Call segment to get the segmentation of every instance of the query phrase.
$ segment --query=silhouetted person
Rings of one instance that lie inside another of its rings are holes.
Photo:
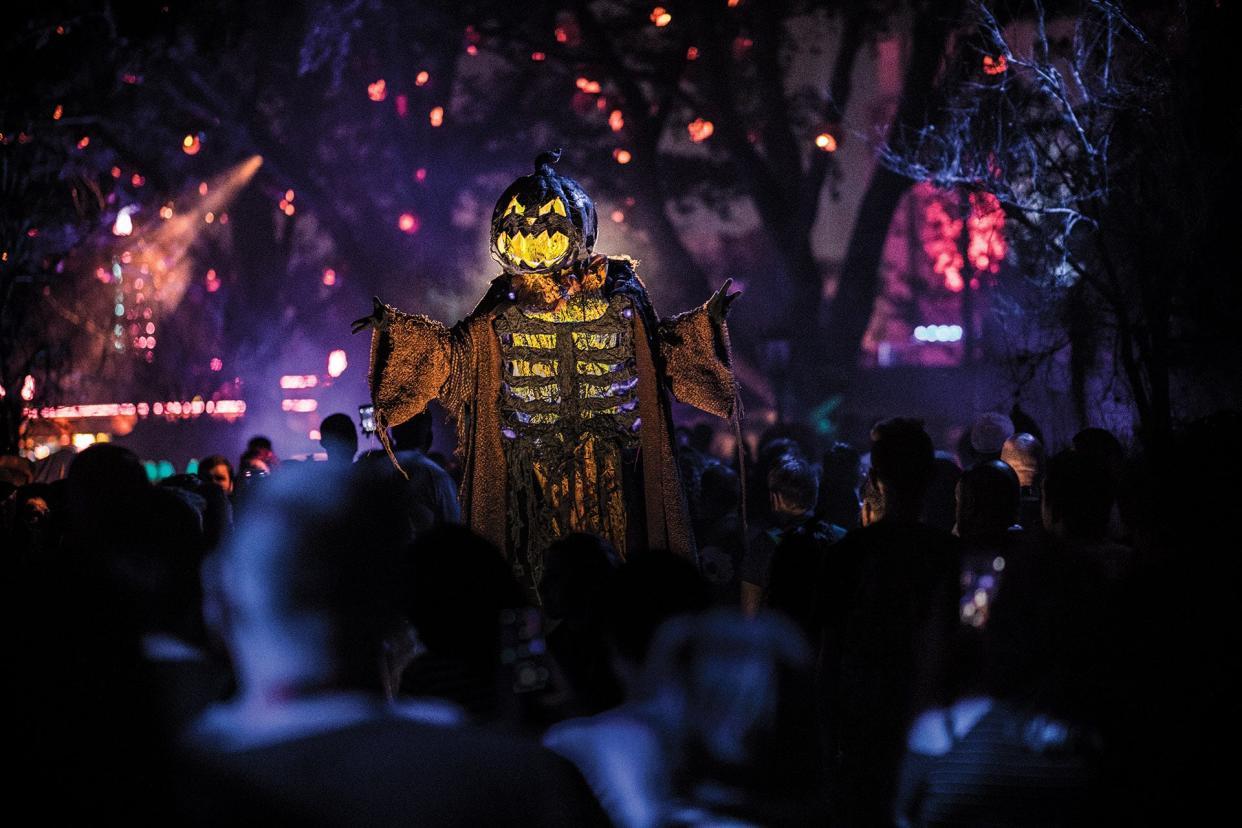
[[[352,419],[348,415],[341,413],[334,413],[327,416],[320,424],[320,443],[327,455],[327,462],[342,465],[352,464],[358,449],[358,434]]]
[[[848,530],[859,527],[860,512],[861,454],[846,442],[837,442],[823,457],[822,474],[817,514],[821,519]]]
[[[818,497],[818,477],[815,469],[802,459],[788,458],[769,473],[771,512],[779,523],[750,545],[743,570],[742,607],[744,612],[753,616],[764,606],[788,614],[810,637],[816,589],[815,582],[830,546],[844,536],[845,531],[815,518],[813,510]]]
[[[499,551],[484,539],[462,526],[444,525],[422,533],[408,551],[408,597],[405,604],[406,614],[426,649],[414,658],[403,675],[399,691],[405,696],[442,698],[460,706],[478,721],[493,721],[510,714],[511,687],[501,686],[501,617],[503,611],[524,608],[524,595]]]
[[[693,524],[695,538],[699,546],[699,558],[701,571],[710,584],[715,603],[723,606],[738,607],[740,600],[740,574],[743,561],[743,538],[741,518],[739,512],[739,478],[734,470],[719,462],[713,461],[707,464],[700,478],[699,501]]]
[[[987,623],[993,598],[1000,586],[1006,568],[1025,541],[1024,534],[1014,523],[1018,513],[1020,490],[1017,476],[1009,465],[999,460],[981,462],[965,471],[958,482],[955,532],[962,540],[962,575],[961,616],[963,623],[980,629]]]
[[[695,566],[684,558],[664,550],[648,550],[629,557],[610,581],[610,588],[606,603],[605,626],[614,658],[614,670],[627,693],[632,689],[647,655],[657,629],[670,618],[703,612],[711,606],[712,600],[709,585]]]
[[[197,473],[200,478],[217,486],[227,495],[231,496],[234,492],[235,480],[235,474],[232,466],[224,455],[214,454],[203,458],[199,462]]]
[[[1009,565],[984,635],[985,665],[979,680],[961,691],[951,704],[923,712],[911,728],[896,807],[899,826],[980,825],[1033,826],[1102,824],[1113,820],[1097,809],[1101,745],[1093,721],[1092,674],[1101,659],[1099,632],[1103,622],[1093,576],[1084,564],[1054,550],[1020,558]]]
[[[895,419],[880,423],[872,430],[872,463],[864,496],[864,528],[849,533],[828,555],[819,586],[822,630],[818,676],[822,727],[835,816],[848,825],[886,825],[908,724],[916,711],[944,701],[948,652],[958,624],[959,547],[952,535],[919,522],[933,469],[933,445],[919,420]]]
[[[952,531],[955,521],[956,487],[962,471],[955,461],[946,453],[937,452],[933,462],[933,473],[925,499],[922,519],[927,524],[946,531]]]
[[[197,701],[190,687],[178,682],[171,688],[154,675],[169,663],[150,647],[156,640],[174,643],[179,651],[192,652],[198,635],[197,566],[203,548],[197,513],[173,492],[152,486],[138,457],[123,447],[101,442],[75,456],[64,484],[64,543],[10,575],[6,607],[21,623],[5,645],[14,667],[10,670],[13,709],[22,714],[10,720],[9,740],[25,758],[9,781],[54,821],[89,822],[106,813],[126,822],[150,823],[169,806],[167,780],[168,734]],[[57,500],[58,483],[46,489],[53,502]],[[173,672],[184,679],[187,673],[174,666]]]
[[[448,472],[428,457],[433,438],[430,412],[423,412],[391,429],[397,459],[408,480],[394,473],[394,483],[403,488],[407,512],[416,531],[420,531],[435,525],[461,522],[460,508],[456,488]]]
[[[1030,433],[1020,432],[1010,437],[1003,446],[1000,459],[1011,467],[1017,474],[1020,486],[1020,501],[1018,519],[1019,524],[1028,531],[1039,531],[1042,527],[1040,500],[1045,463],[1044,448],[1040,440]]]
[[[567,766],[540,748],[515,739],[456,724],[438,705],[391,705],[385,700],[382,667],[385,640],[398,623],[406,586],[408,528],[383,488],[348,469],[309,464],[284,472],[257,491],[223,560],[222,581],[230,612],[230,646],[238,669],[239,691],[235,700],[210,710],[194,729],[183,819],[203,824],[270,822],[322,825],[570,825],[598,823],[600,816],[579,778]]]
[[[985,412],[976,419],[970,430],[970,445],[973,452],[973,457],[971,463],[963,463],[964,467],[969,467],[983,461],[999,459],[1004,442],[1015,433],[1015,428],[1009,417],[998,412]]]
[[[574,693],[572,709],[574,715],[592,715],[619,704],[623,698],[621,686],[612,669],[606,630],[607,600],[612,580],[621,564],[617,554],[606,541],[591,535],[574,533],[553,542],[545,555],[545,567],[540,586],[544,612],[550,623],[547,644]]]
[[[823,825],[824,813],[816,771],[818,767],[810,689],[810,651],[789,621],[772,614],[748,620],[734,610],[715,610],[707,614],[670,619],[657,633],[636,700],[593,718],[569,720],[550,729],[544,743],[579,765],[615,825],[629,828],[670,825]]]
[[[1043,484],[1042,514],[1044,528],[1055,538],[1067,544],[1096,566],[1109,583],[1116,584],[1129,574],[1133,560],[1133,549],[1109,539],[1109,527],[1114,505],[1114,480],[1100,455],[1074,449],[1061,452],[1051,459]]]
[[[275,471],[279,465],[279,459],[275,453],[271,439],[263,435],[255,435],[248,441],[246,452],[261,461],[269,473]]]

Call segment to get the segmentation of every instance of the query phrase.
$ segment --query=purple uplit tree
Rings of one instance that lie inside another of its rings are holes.
[[[1239,186],[1239,89],[1229,78],[1236,14],[1227,4],[1142,5],[1085,0],[1048,12],[1037,2],[1028,16],[999,20],[991,3],[972,3],[947,67],[940,117],[888,148],[884,162],[900,174],[964,192],[989,194],[1003,205],[1021,279],[1004,285],[1008,301],[998,306],[1011,350],[1009,361],[1019,388],[1057,365],[1067,365],[1081,421],[1086,424],[1100,400],[1089,398],[1089,387],[1132,406],[1138,435],[1150,450],[1163,448],[1177,419],[1237,403],[1239,287],[1226,242]]]

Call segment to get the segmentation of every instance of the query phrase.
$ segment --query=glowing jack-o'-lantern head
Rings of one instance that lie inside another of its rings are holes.
[[[577,182],[556,173],[552,166],[560,159],[560,150],[541,152],[535,161],[535,173],[519,178],[505,190],[494,209],[491,226],[491,255],[509,274],[550,274],[577,265],[590,257],[597,234],[597,219],[594,204]]]

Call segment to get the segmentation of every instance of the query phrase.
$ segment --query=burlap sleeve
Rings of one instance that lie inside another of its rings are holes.
[[[726,418],[733,416],[736,397],[736,385],[732,370],[727,327],[713,323],[705,306],[661,321],[658,328],[660,350],[671,389],[676,398],[707,413]]]
[[[422,412],[430,400],[438,397],[450,374],[452,355],[452,340],[449,329],[441,323],[421,315],[412,315],[387,307],[390,323],[386,329],[373,331],[371,346],[369,379],[379,427],[397,425]]]

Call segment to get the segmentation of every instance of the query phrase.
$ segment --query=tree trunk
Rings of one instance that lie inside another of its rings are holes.
[[[859,347],[867,330],[880,286],[880,268],[889,227],[898,204],[913,181],[879,164],[871,176],[858,211],[842,267],[838,288],[823,325],[801,332],[793,346],[793,366],[803,381],[803,402],[815,404],[848,388],[858,372]],[[886,141],[890,147],[902,147],[907,134],[920,130],[927,124],[935,82],[949,36],[958,17],[960,2],[946,3],[925,3],[915,9],[911,55],[905,73],[901,95]]]

